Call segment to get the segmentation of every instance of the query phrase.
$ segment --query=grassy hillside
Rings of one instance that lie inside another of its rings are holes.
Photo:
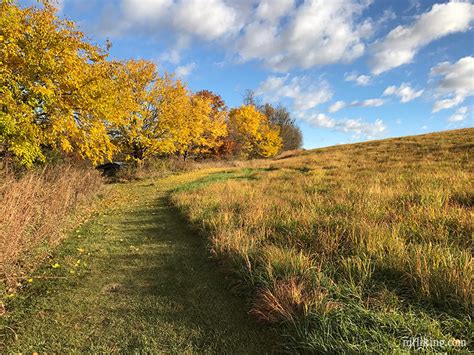
[[[252,295],[253,305],[251,313],[263,321],[280,324],[288,339],[288,347],[302,351],[389,351],[404,350],[402,339],[418,337],[449,340],[459,339],[471,342],[474,286],[473,231],[472,215],[474,200],[474,128],[440,133],[339,146],[302,152],[269,162],[253,163],[242,175],[228,174],[228,178],[222,178],[222,173],[211,183],[196,184],[193,189],[177,190],[171,199],[209,238],[212,251],[235,275],[241,288]]]

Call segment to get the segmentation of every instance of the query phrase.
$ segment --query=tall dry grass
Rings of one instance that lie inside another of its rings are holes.
[[[0,277],[7,286],[14,286],[22,276],[24,272],[36,265],[62,237],[66,221],[74,210],[90,201],[101,188],[103,181],[98,172],[92,169],[81,168],[70,165],[61,165],[27,173],[19,179],[11,177],[4,180],[0,188]]]
[[[262,320],[292,325],[293,346],[300,351],[373,352],[402,351],[400,337],[422,335],[440,339],[468,338],[474,304],[473,210],[474,202],[474,128],[452,132],[334,147],[310,151],[254,166],[251,174],[174,194],[173,201],[193,221],[208,233],[213,253],[233,270],[246,288],[252,290],[254,301],[252,312]]]

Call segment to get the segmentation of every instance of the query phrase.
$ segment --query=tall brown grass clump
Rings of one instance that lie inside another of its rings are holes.
[[[32,171],[17,179],[10,177],[4,180],[0,186],[0,278],[8,285],[14,285],[21,277],[21,273],[35,265],[48,251],[50,247],[55,245],[61,238],[65,223],[70,214],[79,206],[89,201],[99,190],[103,183],[99,173],[92,169],[79,168],[69,165],[61,165],[61,166],[49,167],[39,171]]]
[[[254,295],[253,314],[268,322],[290,324],[292,344],[298,351],[331,352],[371,352],[403,351],[400,339],[406,336],[425,336],[437,339],[469,339],[472,313],[474,309],[473,207],[474,203],[474,128],[455,131],[333,147],[308,151],[253,165],[232,178],[174,194],[173,201],[193,221],[208,233],[214,254],[232,268],[240,280]]]

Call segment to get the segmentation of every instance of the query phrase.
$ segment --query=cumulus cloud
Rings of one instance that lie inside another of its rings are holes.
[[[344,77],[345,77],[345,81],[349,82],[351,81],[356,83],[356,85],[361,86],[366,86],[370,84],[371,77],[367,75],[359,75],[356,73],[346,73]]]
[[[285,71],[296,67],[305,69],[315,66],[338,62],[348,62],[362,55],[365,49],[362,39],[370,34],[372,29],[370,22],[357,22],[357,18],[368,5],[369,1],[356,0],[348,1],[332,1],[315,0],[305,2],[296,7],[292,1],[278,1],[277,9],[273,15],[269,17],[254,19],[245,27],[244,32],[238,43],[237,50],[243,60],[257,59],[262,60],[268,66],[277,71]],[[278,9],[283,7],[284,11]],[[284,19],[283,15],[287,15]]]
[[[418,97],[422,95],[424,91],[423,89],[417,91],[410,87],[409,84],[403,83],[398,87],[394,86],[390,86],[386,88],[383,94],[385,96],[393,95],[399,97],[401,103],[406,103],[413,100]]]
[[[334,128],[335,126],[336,121],[328,116],[322,113],[316,113],[318,114],[314,114],[307,117],[299,117],[302,118],[309,123],[319,127],[326,128]]]
[[[350,103],[346,103],[343,101],[337,101],[332,105],[329,107],[328,112],[334,113],[344,108],[349,107],[377,107],[381,106],[385,103],[385,99],[376,98],[372,98],[374,99],[370,99],[362,100],[363,101],[356,100]]]
[[[424,46],[435,40],[450,34],[469,30],[474,17],[474,5],[466,1],[453,1],[443,4],[434,4],[431,10],[417,17],[415,21],[411,25],[405,26],[398,26],[389,33],[384,40],[375,43],[372,47],[372,55],[370,62],[373,74],[377,75],[394,68],[411,62],[419,50]]]
[[[121,7],[121,14],[120,27],[117,22],[108,24],[115,28],[116,32],[127,33],[127,31],[143,31],[154,34],[161,29],[171,30],[179,36],[194,36],[202,40],[211,41],[216,40],[234,34],[239,31],[243,23],[236,8],[221,0],[122,0]]]
[[[176,2],[172,16],[172,22],[174,27],[186,33],[195,35],[206,40],[214,40],[239,30],[240,26],[238,15],[235,9],[221,0],[187,0]]]
[[[459,122],[464,121],[467,117],[468,112],[468,108],[466,106],[462,106],[464,107],[461,107],[452,115],[448,118],[448,121],[453,122]]]
[[[187,76],[195,69],[196,65],[194,62],[190,63],[185,65],[179,66],[175,69],[175,75],[179,78],[183,78]]]
[[[234,0],[121,0],[118,10],[112,5],[113,11],[105,6],[101,32],[109,36],[125,35],[131,32],[140,32],[153,37],[162,38],[160,34],[167,33],[166,41],[174,41],[175,37],[187,36],[210,42],[216,42],[232,52],[242,61],[257,60],[276,71],[287,71],[293,68],[307,69],[316,66],[340,62],[348,62],[361,56],[365,49],[364,41],[374,32],[374,22],[362,18],[362,13],[373,0],[354,0],[338,1],[310,0],[302,2],[294,0]],[[168,54],[172,61],[176,61],[177,51]]]
[[[364,121],[360,119],[334,119],[322,113],[318,113],[312,115],[301,117],[302,119],[315,126],[319,127],[347,133],[353,133],[356,138],[364,137],[370,139],[382,136],[386,133],[387,128],[381,119],[377,119],[372,123]]]
[[[255,94],[262,97],[266,100],[272,102],[277,102],[283,99],[288,99],[292,101],[293,109],[299,111],[303,111],[311,109],[322,103],[326,102],[331,99],[333,94],[328,83],[323,80],[316,82],[316,83],[309,78],[304,76],[298,76],[290,77],[290,75],[284,76],[270,76],[263,82],[259,86],[256,90]]]
[[[118,9],[103,7],[108,14],[102,18],[101,31],[108,36],[122,36],[131,33],[140,33],[153,38],[158,38],[168,43],[172,43],[168,50],[163,53],[158,57],[158,61],[176,64],[180,63],[182,52],[187,49],[195,39],[211,42],[216,41],[222,41],[238,34],[244,24],[243,9],[234,3],[230,4],[225,0],[122,0]],[[113,17],[113,22],[109,19]]]
[[[441,77],[436,89],[438,100],[434,103],[432,111],[435,112],[454,107],[460,104],[468,97],[474,95],[474,57],[469,56],[460,59],[455,63],[444,62],[431,69],[431,76],[436,77]]]

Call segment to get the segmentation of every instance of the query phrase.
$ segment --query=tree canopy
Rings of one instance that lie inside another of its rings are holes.
[[[1,1],[0,7],[0,155],[3,159],[28,168],[35,164],[47,161],[51,153],[65,157],[72,156],[98,164],[120,156],[124,159],[139,162],[154,157],[175,155],[201,157],[233,156],[242,158],[271,157],[287,146],[289,134],[285,127],[294,123],[281,112],[270,114],[249,104],[229,111],[220,96],[208,90],[192,93],[183,82],[166,72],[160,73],[154,63],[144,60],[112,61],[108,59],[109,42],[103,47],[91,44],[73,22],[58,18],[55,8],[46,0],[41,7],[22,8],[14,1]]]
[[[232,109],[229,116],[229,123],[231,138],[236,142],[236,149],[242,157],[269,157],[278,153],[281,147],[281,139],[277,128],[272,127],[267,117],[263,114],[253,105],[244,105],[240,107]]]

